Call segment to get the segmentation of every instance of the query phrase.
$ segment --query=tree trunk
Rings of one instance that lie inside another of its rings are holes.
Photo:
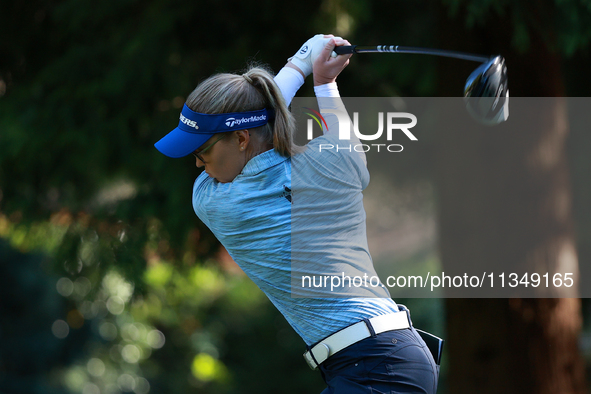
[[[491,267],[496,262],[509,263],[518,270],[540,272],[578,272],[571,208],[571,196],[565,150],[568,125],[565,101],[557,99],[544,101],[529,113],[510,113],[510,117],[523,117],[529,125],[513,136],[491,128],[489,132],[471,134],[465,130],[448,129],[439,141],[436,173],[439,202],[440,249],[444,270],[447,264],[469,266],[477,261]],[[450,393],[549,393],[556,394],[585,393],[584,362],[577,347],[582,322],[580,300],[575,298],[485,299],[446,299],[448,375]],[[507,21],[508,17],[489,17],[485,28],[466,31],[462,17],[450,22],[444,10],[445,27],[441,29],[443,46],[461,50],[482,52],[483,44],[493,53],[501,53],[507,59],[510,93],[514,96],[558,97],[564,95],[559,56],[548,49],[548,37],[543,38],[530,31],[530,47],[526,54],[517,54],[510,49],[513,29]],[[439,92],[441,96],[457,96],[473,64],[459,66],[454,62],[441,60],[439,70],[442,77]],[[546,4],[539,5],[533,14],[542,20],[543,12],[551,12]]]
[[[554,299],[446,299],[448,326],[446,349],[448,354],[449,370],[449,393],[526,393],[555,394],[586,393],[584,378],[584,365],[578,350],[578,334],[580,327],[580,300],[572,298]]]

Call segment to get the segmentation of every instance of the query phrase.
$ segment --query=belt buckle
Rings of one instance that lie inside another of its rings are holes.
[[[303,356],[306,362],[311,369],[314,370],[318,369],[318,366],[314,360],[310,351],[308,351],[304,353]]]
[[[320,364],[328,359],[330,355],[330,348],[325,342],[321,342],[310,348],[310,350],[304,353],[304,357],[308,363],[312,370],[316,370]],[[313,353],[316,351],[316,354]]]

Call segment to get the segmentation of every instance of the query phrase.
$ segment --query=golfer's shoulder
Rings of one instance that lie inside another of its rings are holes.
[[[197,177],[194,183],[193,188],[193,197],[195,198],[205,193],[209,190],[211,185],[214,183],[215,179],[212,178],[204,171]]]
[[[315,146],[319,146],[323,144],[339,144],[340,140],[339,141],[338,135],[327,134],[323,134],[323,135],[317,137],[308,142],[308,147]]]
[[[344,151],[338,146],[342,146],[341,142],[338,138],[338,136],[324,134],[308,142],[305,153],[308,158],[316,158],[324,162],[331,160],[342,160]]]
[[[208,182],[213,181],[213,178],[212,178],[204,171],[199,174],[194,183],[194,188],[204,184]]]
[[[301,159],[307,163],[317,169],[322,168],[325,174],[329,173],[341,179],[348,178],[354,175],[360,179],[365,186],[369,181],[369,175],[365,163],[350,141],[344,141],[339,139],[338,135],[325,135],[312,139],[308,144],[304,155]]]

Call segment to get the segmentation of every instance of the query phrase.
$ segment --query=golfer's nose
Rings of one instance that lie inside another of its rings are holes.
[[[203,167],[205,164],[197,157],[195,157],[196,161],[196,167],[199,168]]]

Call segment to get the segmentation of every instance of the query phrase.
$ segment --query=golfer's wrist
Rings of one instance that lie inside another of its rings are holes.
[[[337,82],[336,81],[336,77],[334,78],[330,78],[319,76],[316,74],[314,74],[314,86],[318,86],[328,84]]]
[[[290,68],[295,70],[299,72],[305,80],[305,78],[306,76],[302,70],[297,66],[290,61],[289,61],[285,64],[284,68]]]
[[[316,97],[340,97],[337,84],[336,82],[330,82],[332,83],[323,84],[315,86],[314,85],[314,90]]]

